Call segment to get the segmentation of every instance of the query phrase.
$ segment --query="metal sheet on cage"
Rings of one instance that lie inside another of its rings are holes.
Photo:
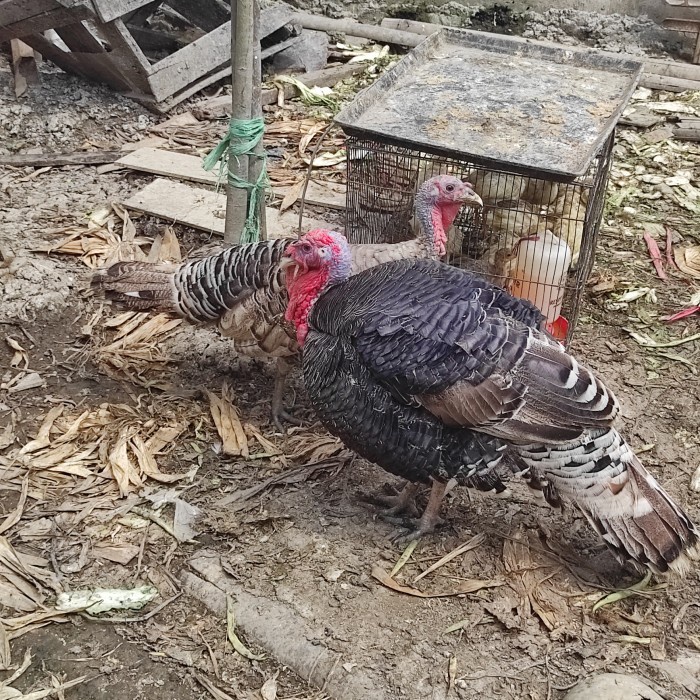
[[[433,154],[467,160],[487,166],[505,166],[517,172],[567,179],[584,175],[604,142],[610,135],[641,75],[642,63],[595,51],[533,45],[522,39],[466,33],[454,28],[431,35],[336,116],[336,122],[349,134],[361,138],[371,138]]]

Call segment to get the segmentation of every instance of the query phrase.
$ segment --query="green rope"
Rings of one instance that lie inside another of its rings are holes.
[[[228,170],[228,182],[230,186],[248,190],[249,192],[246,221],[240,240],[242,244],[260,240],[260,227],[259,206],[265,191],[270,185],[266,168],[266,154],[253,152],[261,141],[264,133],[264,121],[262,117],[257,117],[250,120],[232,119],[229,124],[228,132],[219,144],[204,158],[203,165],[204,169],[208,171],[213,169],[216,164],[220,164],[219,174],[220,178],[224,171]],[[262,161],[262,165],[259,176],[254,183],[240,178],[230,171],[228,167],[229,159],[248,155],[252,156]]]

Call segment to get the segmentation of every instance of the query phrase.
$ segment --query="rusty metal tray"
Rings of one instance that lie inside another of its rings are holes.
[[[643,63],[603,52],[545,45],[518,38],[447,28],[430,36],[340,112],[335,121],[350,135],[377,140],[437,155],[465,159],[481,165],[505,167],[526,174],[545,173],[558,180],[583,176],[601,146],[612,132],[641,75]]]

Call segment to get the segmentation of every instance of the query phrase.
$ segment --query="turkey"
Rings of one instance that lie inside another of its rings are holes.
[[[278,239],[229,248],[215,255],[178,265],[135,262],[120,262],[95,274],[92,283],[93,289],[124,308],[141,311],[150,310],[173,313],[194,322],[217,322],[222,334],[233,339],[239,353],[255,357],[272,357],[277,359],[276,379],[272,400],[272,415],[275,425],[282,431],[282,421],[299,422],[284,409],[283,401],[286,377],[291,368],[290,361],[299,354],[293,330],[283,322],[287,299],[283,270],[279,264],[289,239]],[[406,258],[444,256],[447,232],[462,205],[482,206],[481,199],[468,184],[448,174],[427,180],[419,189],[415,198],[415,217],[420,221],[422,236],[396,244],[362,244],[351,247],[353,273],[384,262]]]
[[[553,506],[566,501],[580,510],[617,555],[658,572],[688,570],[689,558],[698,556],[696,527],[655,481],[612,424],[620,409],[616,398],[603,382],[540,329],[541,315],[535,307],[466,272],[432,260],[406,260],[380,265],[348,279],[353,259],[343,235],[319,229],[289,245],[284,263],[289,291],[288,320],[294,324],[303,355],[304,382],[311,401],[323,424],[364,457],[412,481],[433,482],[433,489],[417,533],[433,529],[448,477],[497,483],[505,466],[522,471]],[[513,462],[498,457],[506,445]]]

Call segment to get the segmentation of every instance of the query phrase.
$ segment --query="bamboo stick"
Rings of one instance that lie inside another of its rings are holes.
[[[253,0],[231,0],[231,10],[232,102],[232,119],[246,120],[251,118],[253,58],[253,21],[254,15]],[[227,182],[227,199],[224,240],[229,245],[240,243],[247,213],[248,189],[236,187]],[[229,157],[228,164],[229,173],[243,180],[248,180],[248,156],[237,157]]]
[[[260,30],[260,13],[259,0],[253,0],[254,6],[254,47],[252,89],[251,118],[262,117],[262,80]],[[258,201],[258,213],[260,225],[260,240],[267,240],[266,221],[266,211],[264,195]],[[256,157],[251,160],[250,171],[250,182],[256,182],[265,162],[260,158]],[[264,146],[262,138],[255,150],[256,155],[264,155]]]

